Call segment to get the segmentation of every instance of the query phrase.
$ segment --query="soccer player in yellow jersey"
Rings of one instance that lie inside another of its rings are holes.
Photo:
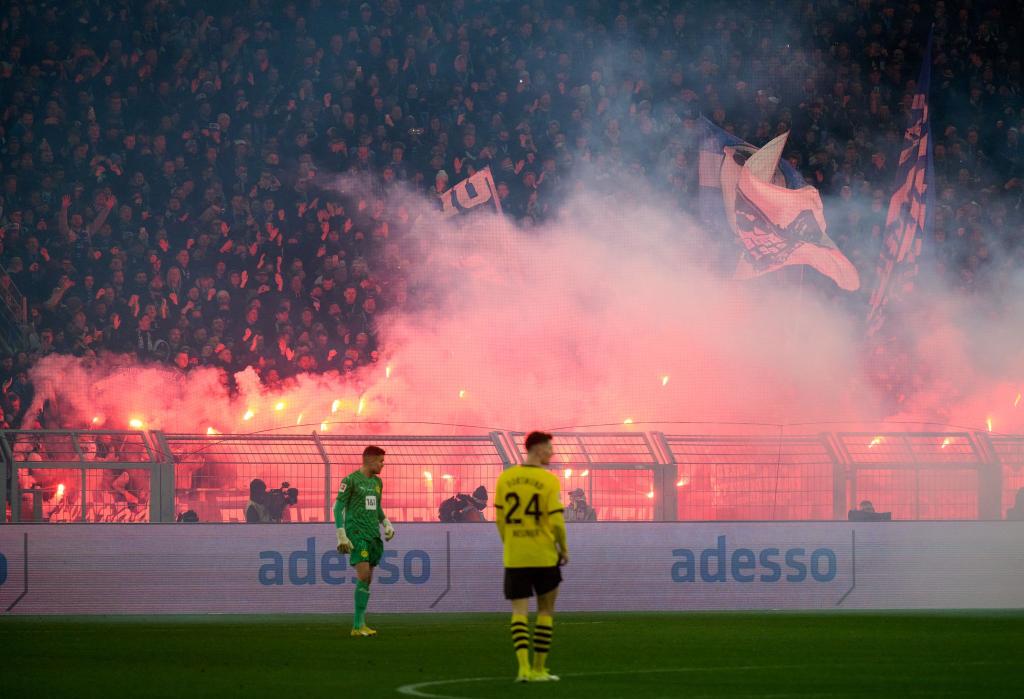
[[[551,434],[531,432],[525,442],[527,457],[524,464],[511,467],[500,474],[496,489],[497,526],[504,546],[504,595],[512,604],[511,630],[518,667],[516,682],[541,682],[558,681],[558,676],[549,673],[545,665],[552,639],[554,607],[562,577],[559,567],[569,562],[563,507],[559,496],[560,484],[558,478],[546,469],[552,456]],[[537,597],[537,614],[533,637],[533,662],[530,666],[528,621],[529,601],[535,593]]]

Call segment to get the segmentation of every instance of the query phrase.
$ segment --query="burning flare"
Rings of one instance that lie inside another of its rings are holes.
[[[874,447],[883,442],[883,437],[877,436],[869,443],[868,447],[869,449]]]
[[[131,418],[128,423],[130,428],[136,430],[140,430],[144,428],[144,423],[140,419],[136,418]]]

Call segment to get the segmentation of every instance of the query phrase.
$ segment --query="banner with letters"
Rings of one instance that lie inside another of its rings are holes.
[[[566,611],[788,609],[1024,608],[1024,522],[896,522],[886,523],[785,523],[578,523],[568,529],[572,561],[565,569],[559,608]],[[339,613],[351,613],[355,575],[345,556],[336,553],[334,527],[321,524],[243,525],[190,524],[0,525],[0,612],[19,614]],[[494,524],[405,524],[389,544],[374,579],[371,612],[504,611],[500,546]]]
[[[488,166],[459,182],[440,195],[443,216],[447,218],[481,205],[489,201],[493,202],[498,214],[503,213],[490,167]]]

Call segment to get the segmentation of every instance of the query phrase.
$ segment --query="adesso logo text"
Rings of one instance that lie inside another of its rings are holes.
[[[315,537],[307,537],[305,549],[286,552],[267,550],[259,552],[259,559],[264,562],[258,570],[258,580],[263,586],[283,585],[287,583],[293,585],[315,585],[321,582],[330,585],[354,584],[357,580],[354,574],[350,576],[346,572],[349,568],[347,557],[339,553],[332,547],[319,557]],[[388,550],[384,552],[374,578],[374,584],[390,585],[401,582],[417,585],[426,584],[431,578],[431,560],[428,552],[418,549],[407,550],[400,558],[398,551]]]
[[[672,549],[672,556],[679,559],[671,568],[672,581],[683,583],[701,581],[707,583],[723,583],[730,580],[741,583],[774,583],[781,582],[798,583],[809,579],[818,583],[826,583],[835,579],[838,567],[837,556],[833,548],[819,547],[808,554],[806,547],[794,547],[783,550],[777,547],[768,547],[757,550],[741,547],[729,552],[726,535],[719,535],[715,548],[705,548],[698,553],[688,548]]]

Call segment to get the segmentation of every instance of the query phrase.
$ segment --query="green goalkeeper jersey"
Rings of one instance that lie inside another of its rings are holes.
[[[380,523],[385,517],[381,504],[382,488],[382,481],[378,476],[366,477],[359,469],[344,478],[341,483],[334,508],[335,523],[337,528],[344,527],[348,536],[353,540],[359,537],[380,538]]]

